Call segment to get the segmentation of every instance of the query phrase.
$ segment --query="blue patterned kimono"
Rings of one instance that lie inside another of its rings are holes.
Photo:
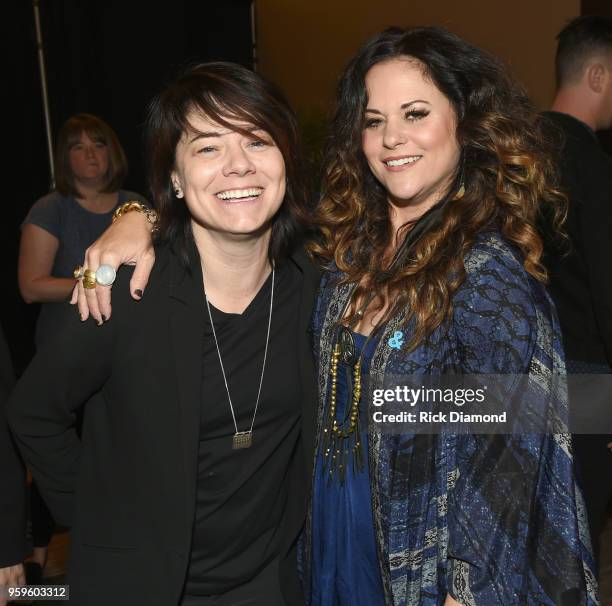
[[[523,374],[534,395],[533,407],[556,412],[556,433],[492,435],[407,434],[391,435],[369,421],[368,458],[373,517],[385,603],[389,606],[442,606],[448,593],[465,606],[594,606],[599,602],[583,501],[574,477],[571,440],[567,432],[567,400],[564,357],[557,317],[544,287],[524,270],[520,254],[496,232],[482,232],[464,260],[467,277],[454,296],[451,324],[438,328],[413,351],[389,347],[389,339],[398,331],[410,335],[410,324],[401,313],[384,327],[371,362],[368,379],[374,385],[384,385],[384,377],[408,375],[440,375],[450,371],[471,374]],[[324,276],[313,317],[313,345],[318,363],[319,399],[318,436],[322,430],[324,404],[329,392],[330,360],[337,324],[351,291],[351,285],[338,285],[340,274],[331,272]],[[311,542],[309,518],[303,546],[302,564],[306,594],[309,603]]]

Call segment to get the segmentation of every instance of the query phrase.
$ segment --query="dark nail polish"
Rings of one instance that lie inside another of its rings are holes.
[[[143,295],[143,291],[141,289],[137,289],[136,288],[135,293],[138,297],[142,297]]]

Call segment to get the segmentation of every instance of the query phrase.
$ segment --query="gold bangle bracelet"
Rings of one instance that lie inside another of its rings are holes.
[[[135,201],[129,201],[118,206],[113,213],[112,222],[114,222],[126,213],[134,211],[144,214],[151,227],[152,234],[158,229],[158,217],[157,212],[141,202]]]

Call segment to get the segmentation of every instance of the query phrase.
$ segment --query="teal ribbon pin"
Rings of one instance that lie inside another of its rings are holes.
[[[388,345],[392,348],[396,349],[400,349],[403,343],[403,335],[402,331],[395,331],[393,336],[389,338],[388,343]]]

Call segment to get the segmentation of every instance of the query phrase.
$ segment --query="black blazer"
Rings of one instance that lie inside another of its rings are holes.
[[[14,378],[11,360],[7,344],[1,326],[0,329],[0,484],[0,569],[21,563],[26,555],[26,515],[25,496],[26,492],[25,475],[25,470],[16,449],[6,421],[5,406],[14,384]]]
[[[200,259],[193,259],[191,276],[169,250],[161,250],[143,299],[139,303],[129,298],[130,269],[120,270],[114,290],[112,320],[100,327],[89,321],[82,326],[72,308],[58,338],[40,351],[20,380],[9,404],[9,419],[24,456],[57,522],[72,526],[69,577],[72,604],[95,606],[145,604],[152,606],[175,606],[179,601],[187,572],[196,497],[196,473],[201,385],[202,331],[205,309]],[[281,584],[288,604],[302,604],[296,572],[295,544],[305,518],[313,457],[316,394],[312,354],[307,333],[318,277],[302,250],[291,257],[303,275],[301,305],[297,317],[301,327],[300,358],[303,392],[302,402],[303,420],[302,441],[291,464],[289,500],[283,527],[283,558],[281,562]],[[76,408],[93,396],[85,409],[82,443],[73,428]]]
[[[592,131],[574,117],[559,112],[544,112],[544,124],[552,134],[563,138],[559,156],[559,162],[562,184],[569,197],[569,211],[566,227],[572,247],[568,256],[549,236],[546,240],[544,260],[550,274],[550,293],[556,305],[560,320],[565,351],[567,359],[612,365],[612,275],[609,270],[612,257],[612,159],[603,151]]]

